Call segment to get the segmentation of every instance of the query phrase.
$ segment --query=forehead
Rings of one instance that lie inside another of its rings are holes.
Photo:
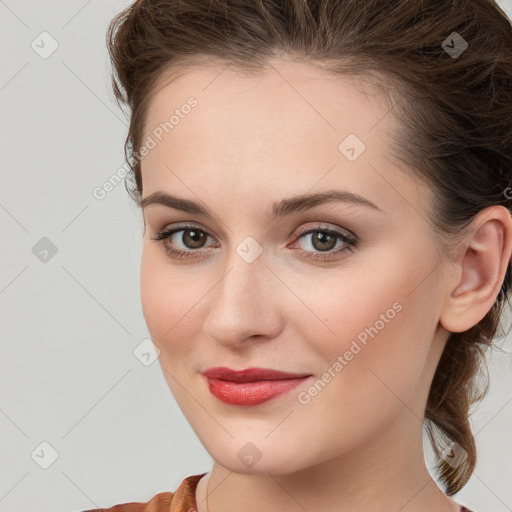
[[[145,120],[144,139],[151,136],[157,144],[142,161],[143,197],[164,187],[184,189],[179,177],[186,177],[188,183],[223,195],[232,192],[260,193],[295,183],[294,193],[304,193],[321,181],[327,187],[346,185],[373,196],[385,193],[383,186],[386,175],[399,173],[388,151],[388,137],[396,122],[389,114],[388,101],[371,82],[333,74],[306,63],[274,59],[262,72],[252,73],[224,64],[196,65],[184,70],[170,80],[164,76],[149,104]],[[359,145],[360,155],[354,160],[348,160],[340,148],[346,140]],[[396,201],[398,196],[390,190],[390,201]],[[190,98],[194,98],[195,106],[189,109]],[[406,186],[414,186],[415,182],[408,179]],[[406,176],[394,177],[403,181]]]
[[[352,77],[335,75],[303,62],[274,59],[256,73],[223,63],[197,64],[182,68],[177,75],[162,76],[149,102],[144,124],[144,139],[149,136],[158,139],[158,146],[149,157],[160,153],[164,146],[193,150],[192,158],[206,153],[232,161],[234,155],[248,159],[258,155],[258,162],[271,154],[272,160],[292,150],[297,159],[311,154],[311,147],[317,147],[321,151],[330,148],[337,152],[339,144],[351,133],[357,135],[368,148],[383,149],[382,134],[387,131],[391,120],[383,97],[374,91],[370,83],[358,82],[359,88]],[[195,107],[188,107],[192,97]]]
[[[381,93],[386,90],[379,88],[375,78],[334,74],[309,63],[279,58],[275,58],[268,61],[260,70],[250,70],[217,61],[193,63],[162,75],[155,85],[146,115],[145,129],[146,133],[159,123],[165,115],[182,105],[192,96],[197,98],[205,115],[221,110],[227,114],[234,111],[253,110],[252,123],[262,121],[270,127],[276,119],[284,122],[291,117],[290,109],[307,119],[308,115],[317,121],[321,120],[333,131],[337,130],[340,121],[339,114],[355,127],[353,114],[365,120],[378,122],[389,109],[389,100]],[[368,126],[361,123],[361,128]]]

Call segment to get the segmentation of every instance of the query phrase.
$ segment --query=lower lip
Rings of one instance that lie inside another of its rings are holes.
[[[244,383],[238,383],[210,378],[206,378],[210,392],[218,399],[223,402],[231,405],[246,406],[253,406],[261,404],[290,391],[308,379],[309,377],[288,379],[276,380],[268,380]]]

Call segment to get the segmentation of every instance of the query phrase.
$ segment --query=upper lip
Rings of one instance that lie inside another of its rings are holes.
[[[239,383],[251,382],[263,380],[277,380],[301,378],[310,376],[310,374],[299,374],[264,368],[250,368],[239,370],[235,370],[225,367],[212,367],[202,372],[206,377],[216,379],[229,381]]]

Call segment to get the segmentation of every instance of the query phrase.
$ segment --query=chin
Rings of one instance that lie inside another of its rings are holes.
[[[277,439],[273,441],[264,438],[268,433],[266,430],[265,434],[251,436],[246,434],[239,437],[228,438],[227,434],[222,440],[209,438],[205,439],[199,439],[214,461],[227,470],[240,474],[265,474],[269,473],[275,475],[294,473],[314,464],[314,461],[305,460],[298,457],[297,443],[291,443],[287,446]],[[304,453],[300,454],[304,457]]]

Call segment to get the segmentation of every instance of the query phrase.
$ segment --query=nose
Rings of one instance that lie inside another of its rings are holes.
[[[230,258],[224,274],[204,300],[209,300],[203,328],[207,335],[226,348],[237,349],[245,345],[243,342],[255,337],[259,339],[266,339],[276,337],[282,328],[279,305],[279,288],[283,288],[282,284],[266,266],[261,256],[251,263],[245,261],[235,253],[234,257]]]

